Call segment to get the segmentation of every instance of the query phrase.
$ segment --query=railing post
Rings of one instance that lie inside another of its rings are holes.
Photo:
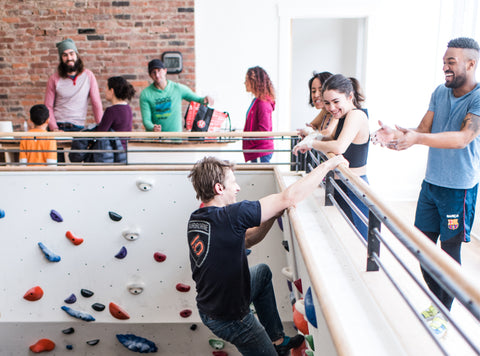
[[[367,271],[378,271],[379,267],[372,256],[374,253],[378,256],[380,256],[380,242],[376,236],[374,231],[375,227],[380,233],[381,226],[381,222],[369,209],[368,232],[368,239],[367,248],[368,252],[367,263]]]
[[[328,197],[329,194],[334,195],[334,191],[335,189],[331,181],[333,179],[334,175],[334,171],[332,170],[328,172],[325,177],[325,206],[331,206],[334,204],[333,203]]]

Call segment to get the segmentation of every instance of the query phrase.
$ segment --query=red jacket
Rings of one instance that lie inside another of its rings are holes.
[[[272,131],[272,113],[275,107],[275,101],[266,101],[255,98],[248,112],[244,129],[245,132],[266,131]],[[243,149],[274,149],[274,143],[272,139],[258,139],[254,140],[243,140]],[[245,161],[251,160],[270,154],[271,152],[244,152]]]

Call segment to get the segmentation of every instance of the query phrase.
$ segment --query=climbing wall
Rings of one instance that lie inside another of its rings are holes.
[[[55,342],[55,348],[48,353],[62,355],[69,353],[95,355],[129,355],[133,352],[126,349],[117,336],[136,350],[153,351],[155,347],[158,353],[167,355],[211,355],[214,350],[208,340],[216,338],[201,324],[195,305],[195,287],[191,277],[186,240],[186,223],[190,214],[199,205],[185,171],[44,172],[3,172],[0,178],[0,236],[2,246],[0,250],[0,356],[29,354],[29,346],[44,338]],[[280,228],[276,224],[266,240],[251,250],[250,264],[261,262],[269,264],[273,272],[278,306],[283,321],[292,320],[289,294],[285,280],[280,271],[286,263]],[[254,172],[238,171],[237,179],[242,189],[238,199],[255,199],[275,191],[276,187],[272,171]],[[231,345],[222,349],[230,355],[239,355]]]

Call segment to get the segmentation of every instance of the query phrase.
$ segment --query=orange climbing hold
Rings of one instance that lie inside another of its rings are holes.
[[[296,327],[302,334],[307,335],[309,334],[308,324],[304,316],[301,312],[296,309],[295,304],[293,306],[293,320]]]
[[[74,236],[72,232],[71,231],[67,231],[66,233],[66,237],[75,245],[79,245],[85,241],[81,238]]]
[[[112,316],[118,319],[123,320],[129,319],[130,317],[128,313],[115,303],[111,302],[109,305],[109,310]]]
[[[55,347],[55,343],[52,341],[48,339],[40,339],[34,344],[29,347],[32,352],[37,353],[38,353],[46,351],[50,351],[54,349]]]
[[[28,290],[23,297],[25,299],[29,301],[36,301],[42,298],[42,297],[44,293],[41,287],[39,286],[35,286]]]

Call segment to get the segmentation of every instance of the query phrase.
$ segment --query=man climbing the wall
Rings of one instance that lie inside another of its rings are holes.
[[[342,163],[348,165],[343,156],[337,156],[324,163],[280,193],[269,195],[257,201],[248,201],[236,202],[236,197],[240,189],[234,175],[234,164],[211,157],[204,158],[195,165],[189,175],[197,196],[202,201],[203,206],[191,214],[187,231],[192,273],[197,292],[197,305],[202,322],[217,336],[235,345],[242,355],[251,356],[266,356],[289,355],[291,349],[302,345],[304,337],[300,335],[291,338],[285,336],[276,305],[272,281],[272,273],[267,265],[261,264],[249,268],[245,249],[258,243],[266,236],[276,218],[287,208],[292,206],[304,199],[318,187],[326,173]],[[258,320],[249,308],[250,302],[254,305]]]

